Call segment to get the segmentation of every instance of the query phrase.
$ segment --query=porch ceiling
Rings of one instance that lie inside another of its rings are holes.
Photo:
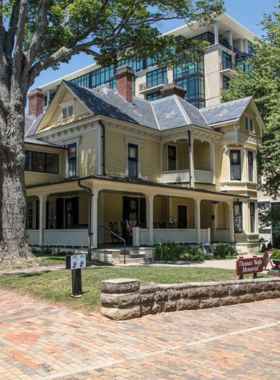
[[[88,176],[84,177],[69,178],[62,180],[53,182],[49,182],[33,185],[26,186],[27,196],[34,195],[70,191],[74,191],[81,190],[78,184],[78,180],[85,181],[83,184],[93,185],[93,188],[97,190],[127,191],[147,194],[152,193],[155,195],[160,195],[191,198],[198,198],[211,200],[228,201],[238,198],[250,198],[246,196],[228,193],[199,189],[194,189],[172,185],[138,179],[104,176]]]

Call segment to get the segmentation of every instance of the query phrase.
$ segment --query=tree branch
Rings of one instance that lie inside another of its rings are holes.
[[[13,4],[12,11],[10,19],[9,26],[7,33],[6,43],[7,49],[7,54],[10,58],[11,57],[14,46],[15,37],[17,29],[17,27],[19,16],[20,4],[20,0],[15,0],[17,1]]]
[[[46,31],[47,26],[48,22],[47,14],[52,0],[40,0],[35,28],[31,41],[30,47],[27,59],[28,64],[28,68],[31,67],[38,53],[42,46],[43,38]]]

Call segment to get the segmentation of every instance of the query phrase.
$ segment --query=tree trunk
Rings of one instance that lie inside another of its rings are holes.
[[[0,115],[0,268],[11,268],[26,263],[30,265],[34,265],[35,259],[28,246],[25,228],[26,210],[26,196],[24,180],[24,166],[25,162],[24,139],[24,104],[17,103],[15,107],[10,107],[10,112],[4,117]]]

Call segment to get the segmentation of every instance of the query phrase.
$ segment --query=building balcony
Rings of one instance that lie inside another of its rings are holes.
[[[180,183],[186,183],[190,182],[190,173],[188,169],[187,170],[165,171],[162,174],[162,182],[165,183],[169,184]],[[214,176],[212,171],[208,171],[196,170],[194,172],[194,179],[196,183],[213,184],[214,180]]]
[[[221,68],[220,73],[228,77],[232,77],[236,75],[236,66],[233,62],[223,61],[221,64]]]
[[[139,93],[143,95],[145,95],[161,90],[165,84],[168,84],[168,78],[166,77],[161,77],[159,78],[153,79],[139,85]]]

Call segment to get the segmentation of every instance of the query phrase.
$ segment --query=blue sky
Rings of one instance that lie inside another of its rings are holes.
[[[262,35],[261,26],[259,24],[263,17],[263,13],[271,13],[276,5],[280,2],[276,0],[225,0],[226,12],[231,16],[258,36]],[[55,71],[51,69],[45,71],[37,78],[33,87],[31,88],[37,88],[47,83],[57,79],[72,72],[80,69],[93,63],[93,58],[82,54],[78,56],[73,57],[69,64],[62,64],[59,70]],[[175,20],[164,24],[160,28],[162,32],[166,32],[182,25],[183,23]]]

